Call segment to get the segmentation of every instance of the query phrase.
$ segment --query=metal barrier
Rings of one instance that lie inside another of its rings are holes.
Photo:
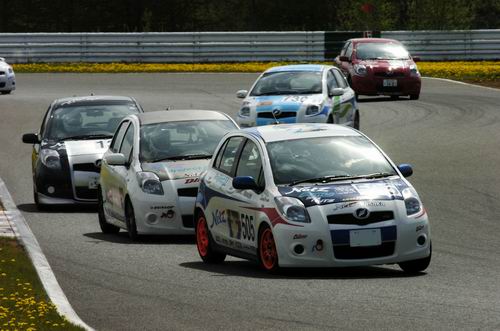
[[[278,61],[329,61],[335,57],[345,40],[349,38],[362,37],[363,32],[335,32],[311,31],[309,32],[198,32],[176,33],[0,33],[0,56],[5,57],[9,63],[64,62],[175,62],[192,63],[215,62]],[[387,31],[374,35],[399,40],[405,44],[413,55],[418,55],[424,60],[500,60],[500,30],[472,30],[470,31]]]

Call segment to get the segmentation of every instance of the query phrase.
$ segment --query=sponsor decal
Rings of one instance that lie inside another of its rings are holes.
[[[153,210],[159,210],[170,209],[174,208],[174,206],[151,206],[150,209]]]
[[[256,107],[257,106],[258,107],[265,106],[269,106],[273,104],[273,101],[264,101],[257,103]]]
[[[293,95],[291,96],[286,96],[280,101],[285,102],[299,103],[303,103],[310,97],[306,96],[299,96]]]
[[[424,229],[424,225],[417,225],[416,228],[416,232],[422,231]]]
[[[350,202],[341,204],[334,206],[335,207],[331,210],[334,211],[340,210],[351,207],[357,204],[359,202],[355,201],[352,201],[354,202]]]
[[[227,223],[226,216],[226,211],[224,210],[214,210],[216,211],[212,212],[212,223],[210,226],[210,228],[212,228],[216,225],[223,224]]]
[[[189,178],[185,179],[184,185],[185,184],[199,183],[200,179],[199,177],[195,177],[193,178]],[[188,177],[187,175],[186,177]]]
[[[165,212],[164,211],[161,215],[162,220],[163,218],[172,219],[174,217],[175,213],[173,210],[169,210],[169,211]]]
[[[253,194],[250,191],[246,190],[244,191],[242,191],[242,195],[248,199],[252,199],[253,198]]]
[[[308,235],[304,234],[295,234],[293,237],[294,240],[303,239],[304,239],[308,237]]]

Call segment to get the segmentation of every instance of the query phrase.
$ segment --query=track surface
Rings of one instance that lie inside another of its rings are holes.
[[[182,237],[150,237],[137,244],[129,241],[123,231],[117,236],[105,236],[100,233],[96,215],[92,209],[68,209],[47,213],[37,212],[33,205],[30,169],[30,146],[21,144],[21,133],[37,132],[43,115],[50,102],[57,97],[93,92],[97,94],[121,94],[135,96],[147,111],[162,109],[165,105],[180,108],[220,109],[234,116],[240,104],[233,94],[237,89],[249,87],[256,74],[93,74],[89,75],[57,74],[20,74],[18,78],[18,90],[9,96],[0,96],[0,174],[39,241],[62,287],[76,311],[87,323],[100,330],[207,329],[487,329],[500,329],[500,152],[500,91],[424,79],[421,99],[417,101],[391,101],[387,98],[363,99],[360,103],[362,130],[377,142],[396,163],[408,162],[414,165],[415,173],[410,179],[421,195],[431,220],[434,252],[433,260],[426,275],[407,277],[395,266],[326,270],[292,270],[273,276],[260,271],[250,262],[232,258],[220,266],[206,266],[199,259],[193,239]]]

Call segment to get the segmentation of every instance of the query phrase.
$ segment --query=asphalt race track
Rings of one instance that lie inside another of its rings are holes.
[[[31,147],[21,143],[21,134],[28,132],[37,132],[49,103],[55,98],[89,93],[130,95],[136,97],[148,112],[170,106],[174,108],[220,109],[235,117],[240,101],[234,96],[237,89],[249,87],[257,75],[251,74],[18,74],[18,91],[8,96],[0,96],[0,174],[36,236],[71,304],[84,321],[99,330],[220,329],[432,329],[436,330],[475,329],[500,330],[500,91],[436,80],[424,79],[421,97],[419,101],[360,98],[361,129],[384,149],[396,163],[411,163],[416,173],[410,179],[420,194],[429,213],[433,243],[433,260],[426,273],[416,276],[405,276],[396,265],[346,269],[288,270],[276,275],[267,275],[250,262],[231,258],[221,265],[211,266],[201,263],[192,237],[148,237],[135,244],[122,231],[118,236],[101,234],[94,210],[86,208],[60,210],[43,213],[36,211],[33,203],[30,159]]]

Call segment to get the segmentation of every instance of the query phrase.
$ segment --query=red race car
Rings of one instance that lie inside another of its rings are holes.
[[[348,40],[342,48],[340,55],[335,58],[336,65],[341,68],[353,90],[356,92],[356,96],[361,95],[389,95],[395,99],[403,95],[409,95],[411,100],[415,100],[419,98],[421,87],[421,78],[415,62],[419,61],[419,57],[411,57],[403,45],[398,41],[390,39],[378,38],[358,38]]]

